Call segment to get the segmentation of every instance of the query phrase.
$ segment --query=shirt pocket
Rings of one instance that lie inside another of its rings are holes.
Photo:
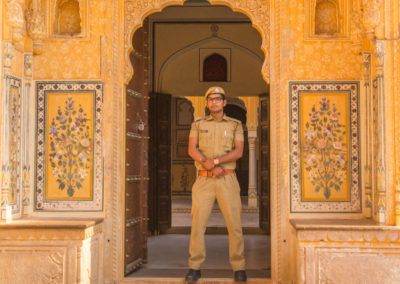
[[[221,139],[223,143],[223,150],[228,152],[232,150],[233,149],[234,141],[234,127],[227,125],[223,131],[222,132],[222,139]]]
[[[209,149],[213,143],[212,138],[212,136],[210,130],[202,128],[200,128],[199,131],[199,149],[202,150]]]

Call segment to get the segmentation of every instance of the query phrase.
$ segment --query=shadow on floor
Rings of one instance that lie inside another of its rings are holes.
[[[188,269],[187,265],[189,241],[190,236],[186,234],[166,234],[168,235],[153,236],[148,238],[148,263],[137,271],[132,273],[127,277],[184,277]],[[271,278],[270,245],[270,237],[266,235],[244,235],[245,247],[246,269],[249,278]],[[207,257],[202,267],[202,278],[231,278],[233,274],[229,263],[228,252],[228,235],[206,235],[206,250]]]

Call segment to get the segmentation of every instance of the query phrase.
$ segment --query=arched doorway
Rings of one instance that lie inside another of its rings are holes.
[[[264,48],[265,47],[265,43],[263,43]],[[266,65],[264,63],[264,69]],[[225,1],[228,3],[230,1]],[[265,74],[265,73],[264,72],[264,74]]]

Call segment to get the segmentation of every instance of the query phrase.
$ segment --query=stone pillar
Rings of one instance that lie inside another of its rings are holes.
[[[10,183],[10,152],[9,147],[10,133],[9,110],[9,102],[7,90],[8,88],[6,80],[6,75],[9,75],[11,71],[12,60],[14,56],[14,45],[10,42],[3,42],[3,49],[2,53],[3,57],[3,75],[2,82],[3,80],[2,97],[2,101],[1,108],[2,106],[1,129],[1,155],[0,198],[0,219],[6,219],[9,214],[7,212],[7,208]]]
[[[372,167],[373,147],[372,143],[373,139],[372,133],[373,121],[373,114],[372,110],[373,104],[371,90],[371,52],[363,52],[363,75],[364,85],[365,107],[365,148],[365,162],[364,166],[365,174],[365,179],[364,183],[365,191],[365,214],[367,218],[372,218],[372,205],[373,201],[372,194]]]
[[[32,91],[33,91],[32,84],[32,54],[27,52],[24,56],[24,88],[21,108],[22,120],[21,143],[22,141],[21,150],[21,157],[22,189],[22,195],[23,215],[29,215],[32,211],[32,197],[33,195],[31,186],[31,182],[33,179],[31,176],[31,156],[33,153],[30,146],[34,143],[32,137],[35,119],[34,114],[35,113],[31,106],[34,103]]]
[[[396,226],[400,226],[400,100],[399,96],[400,90],[400,38],[394,42],[394,59],[393,57],[394,66],[393,70],[394,70],[393,82],[394,84],[395,103],[394,104],[396,108],[395,111],[395,116],[394,120],[396,124],[395,125],[395,131],[396,159],[396,178],[395,201],[395,222]]]
[[[248,207],[251,208],[256,208],[258,207],[257,196],[257,174],[255,148],[256,145],[257,131],[253,130],[249,130],[248,133],[249,156],[249,173],[248,194]]]
[[[383,72],[384,66],[384,41],[379,39],[376,43],[376,50],[375,54],[376,60],[376,70],[377,74],[376,78],[377,100],[378,98],[377,111],[377,129],[376,136],[377,140],[376,155],[376,201],[375,208],[376,220],[380,223],[386,223],[387,218],[386,211],[387,196],[386,195],[386,182],[385,151],[385,110],[384,81],[384,76]]]

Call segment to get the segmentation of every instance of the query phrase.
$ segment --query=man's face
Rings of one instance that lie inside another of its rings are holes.
[[[210,113],[217,113],[223,111],[223,109],[226,105],[226,101],[221,94],[210,94],[207,98],[207,106],[210,111]]]

